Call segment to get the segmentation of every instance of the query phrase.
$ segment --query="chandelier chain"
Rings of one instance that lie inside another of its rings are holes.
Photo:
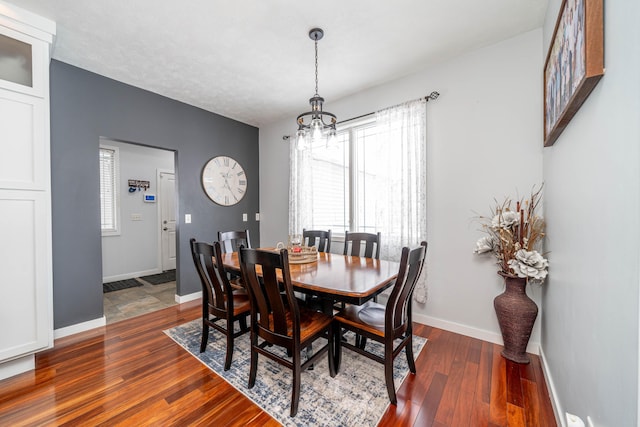
[[[318,93],[318,42],[316,38],[315,43],[315,94],[317,97]]]

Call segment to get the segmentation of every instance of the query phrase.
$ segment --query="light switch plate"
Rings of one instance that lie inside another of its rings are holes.
[[[191,222],[191,214],[185,214],[185,222],[186,224],[190,224]]]
[[[256,221],[260,221],[260,213],[256,213],[255,215],[255,219]]]
[[[243,213],[242,218],[243,222],[247,222],[248,221],[248,217],[247,213]]]

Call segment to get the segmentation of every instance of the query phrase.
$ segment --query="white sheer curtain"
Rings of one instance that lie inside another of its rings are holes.
[[[295,137],[290,137],[290,175],[289,198],[289,217],[288,224],[289,228],[288,233],[291,234],[302,233],[303,228],[309,227],[312,218],[311,214],[313,195],[313,186],[311,182],[313,175],[311,156],[311,149],[299,150],[296,147]]]
[[[408,102],[376,112],[374,140],[367,139],[358,148],[361,152],[360,158],[352,161],[354,181],[360,180],[361,189],[355,191],[362,210],[366,213],[367,231],[381,231],[381,259],[399,261],[403,246],[417,247],[426,237],[426,101],[422,99]],[[312,156],[313,149],[298,150],[293,137],[290,146],[289,228],[289,234],[299,233],[312,224],[313,190],[312,178],[314,174]],[[427,292],[425,277],[426,267],[414,293],[414,299],[422,303],[426,302]],[[372,211],[375,218],[372,225],[370,219]],[[351,216],[362,214],[357,212]]]
[[[381,258],[398,261],[403,246],[416,247],[422,240],[427,240],[426,227],[426,184],[427,151],[426,142],[426,99],[408,102],[376,112],[376,127],[378,143],[378,156],[384,159],[387,166],[384,173],[377,176],[377,189],[372,195],[376,200],[376,227],[382,234]],[[423,303],[427,301],[426,268],[414,293],[414,300]]]

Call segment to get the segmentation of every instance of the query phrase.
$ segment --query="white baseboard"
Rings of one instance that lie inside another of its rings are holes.
[[[435,327],[460,334],[490,342],[500,345],[503,345],[503,340],[501,334],[468,326],[466,325],[437,318],[430,316],[413,313],[413,321],[423,324]],[[529,341],[527,348],[527,352],[533,354],[539,355],[540,342],[530,342]]]
[[[557,424],[563,427],[567,427],[566,417],[560,415],[562,411],[554,383],[542,346],[540,346],[539,352],[544,378],[549,392],[552,405]]]
[[[202,291],[198,292],[181,296],[176,294],[175,297],[175,301],[179,304],[202,298]]]
[[[156,274],[159,274],[163,272],[161,268],[157,268],[153,269],[143,271],[134,272],[116,275],[111,276],[103,277],[103,283],[113,282],[114,281],[125,280],[140,277]]]
[[[54,338],[56,339],[64,337],[106,325],[106,316],[101,317],[88,321],[72,325],[54,330]]]
[[[11,360],[0,364],[0,380],[4,379],[35,369],[35,354],[31,354],[26,356]]]

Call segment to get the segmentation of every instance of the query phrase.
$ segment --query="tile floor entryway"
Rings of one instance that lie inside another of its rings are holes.
[[[104,313],[106,318],[106,323],[109,324],[126,319],[175,305],[176,283],[175,281],[165,283],[157,285],[152,285],[142,279],[136,278],[143,286],[110,292],[103,294]]]

